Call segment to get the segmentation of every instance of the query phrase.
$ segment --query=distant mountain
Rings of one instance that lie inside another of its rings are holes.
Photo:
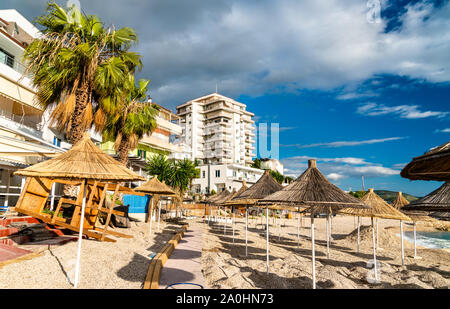
[[[391,191],[385,190],[374,190],[374,192],[386,201],[386,202],[391,203],[394,201],[398,194],[398,192]],[[410,202],[411,202],[416,200],[420,198],[406,193],[402,193],[403,197],[404,197]]]

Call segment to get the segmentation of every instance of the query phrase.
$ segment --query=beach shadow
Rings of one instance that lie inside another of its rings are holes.
[[[127,281],[134,282],[144,282],[147,274],[149,264],[151,260],[148,258],[139,254],[135,253],[133,259],[125,266],[118,270],[116,274],[121,278]]]
[[[185,283],[191,281],[195,278],[193,274],[189,272],[180,269],[167,267],[163,267],[159,283],[160,286],[170,286],[171,284],[180,283]],[[183,286],[183,289],[190,288],[187,286]]]
[[[184,249],[180,249],[178,248],[170,257],[170,259],[175,259],[173,260],[180,259],[193,259],[200,258],[201,256],[201,251],[192,250]],[[175,253],[176,251],[176,255]]]

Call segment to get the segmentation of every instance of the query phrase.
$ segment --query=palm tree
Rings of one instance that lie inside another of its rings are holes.
[[[29,45],[24,54],[24,58],[28,63],[28,71],[34,74],[33,83],[37,90],[37,97],[41,105],[46,109],[50,106],[56,106],[51,115],[52,125],[56,124],[57,128],[65,131],[67,139],[74,144],[80,140],[83,133],[95,124],[97,130],[102,130],[106,120],[106,115],[115,113],[118,100],[122,95],[119,86],[124,83],[124,79],[129,73],[142,66],[140,55],[129,51],[130,47],[138,40],[133,28],[122,28],[118,30],[111,28],[106,28],[97,16],[84,15],[74,6],[69,10],[64,10],[53,1],[48,3],[47,14],[38,18],[36,22],[43,27],[43,36],[35,40]]]
[[[161,181],[165,181],[168,185],[169,183],[173,172],[172,165],[172,161],[167,158],[166,156],[162,155],[158,155],[151,157],[148,161],[146,166],[146,170],[149,175],[158,175],[158,179]]]
[[[193,179],[200,177],[200,171],[197,167],[199,162],[186,159],[178,161],[169,159],[162,155],[158,155],[149,159],[146,168],[147,173],[153,175],[158,175],[158,179],[165,182],[177,190],[181,196],[191,187]]]
[[[115,139],[114,149],[118,154],[120,162],[126,165],[128,162],[128,156],[129,150],[136,148],[140,139],[145,135],[154,131],[156,127],[156,120],[157,106],[149,102],[145,102],[149,81],[143,79],[139,81],[139,87],[134,84],[134,77],[130,75],[128,81],[125,83],[124,88],[129,88],[122,91],[125,95],[123,101],[118,105],[117,112],[113,115],[108,116],[105,124],[103,137],[107,140]]]

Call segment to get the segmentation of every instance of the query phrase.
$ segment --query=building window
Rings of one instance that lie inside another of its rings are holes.
[[[62,146],[61,145],[61,139],[60,139],[55,136],[54,135],[53,144],[54,145],[58,147]]]
[[[204,171],[202,171],[202,177],[205,178],[206,176],[206,172]]]
[[[220,176],[220,170],[216,170],[215,172],[216,178],[219,178]]]

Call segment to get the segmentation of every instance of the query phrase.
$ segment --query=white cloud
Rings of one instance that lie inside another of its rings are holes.
[[[326,158],[303,156],[297,156],[293,157],[287,158],[281,160],[284,165],[286,171],[288,171],[291,176],[297,177],[307,169],[307,161],[310,159],[314,159],[318,161],[317,165],[320,171],[331,181],[336,181],[348,178],[360,178],[364,176],[368,178],[375,177],[386,177],[395,175],[399,175],[401,169],[400,165],[394,165],[392,168],[383,166],[380,164],[368,162],[362,158],[347,157],[337,158]]]
[[[350,84],[357,84],[379,74],[393,74],[433,82],[450,82],[450,33],[449,29],[450,2],[443,3],[439,8],[420,3],[405,6],[406,13],[399,17],[403,27],[395,31],[384,32],[388,20],[382,19],[382,23],[369,23],[366,17],[368,12],[367,1],[359,0],[312,0],[308,1],[284,0],[237,1],[233,0],[200,1],[192,0],[141,1],[133,0],[131,6],[120,0],[110,0],[106,7],[103,1],[91,1],[81,0],[82,8],[88,14],[98,14],[106,24],[135,27],[139,36],[137,51],[144,55],[144,68],[139,77],[149,78],[151,94],[155,101],[169,107],[173,107],[190,99],[215,91],[216,81],[219,86],[219,92],[232,97],[238,97],[242,94],[256,96],[281,90],[297,93],[298,89],[330,90]],[[2,0],[2,7],[13,7],[25,12],[30,21],[44,11],[46,0]],[[350,99],[362,95],[357,92],[341,94],[340,99]],[[381,4],[386,7],[388,1]]]
[[[382,104],[370,103],[366,103],[358,108],[356,112],[363,115],[370,116],[376,116],[392,114],[398,115],[400,118],[411,119],[416,119],[432,117],[442,118],[449,114],[449,112],[437,111],[420,111],[418,105],[407,105],[391,106],[387,106]]]
[[[345,177],[345,176],[342,175],[337,173],[331,173],[326,176],[326,177],[331,180],[333,181],[337,181]]]
[[[308,144],[304,145],[300,144],[282,144],[279,146],[284,147],[296,147],[300,149],[306,148],[323,147],[329,147],[334,148],[338,147],[355,146],[366,145],[370,144],[383,143],[385,142],[399,140],[407,138],[408,137],[391,137],[389,138],[378,139],[374,139],[359,141],[340,141],[320,143]]]
[[[438,129],[434,132],[436,133],[450,133],[450,128],[445,128],[447,129],[440,129],[442,130]]]

